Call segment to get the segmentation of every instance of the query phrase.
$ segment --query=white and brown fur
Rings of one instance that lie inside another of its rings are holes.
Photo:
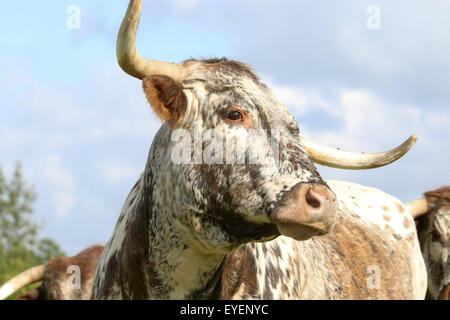
[[[438,189],[426,192],[425,195],[428,207],[428,213],[416,219],[420,244],[424,257],[428,275],[428,284],[427,299],[435,299],[450,300],[450,186],[446,186]]]
[[[304,241],[298,241],[282,236],[268,218],[288,193],[300,183],[324,183],[300,141],[298,125],[290,112],[277,101],[269,89],[259,81],[250,68],[240,63],[223,59],[202,60],[189,60],[183,64],[188,70],[188,77],[181,84],[165,76],[152,76],[143,79],[145,93],[155,111],[165,122],[154,139],[145,170],[127,198],[113,234],[102,255],[96,272],[92,294],[92,299],[364,299],[423,299],[426,291],[426,274],[412,219],[399,201],[381,191],[343,182],[330,185],[339,200],[335,229],[327,235]],[[198,164],[174,165],[170,158],[172,147],[171,132],[178,127],[192,131],[194,120],[202,120],[203,130],[213,128],[228,132],[247,126],[280,131],[280,158],[278,173],[269,176],[261,174],[263,167],[256,165],[214,165]],[[369,289],[367,285],[367,267],[376,265],[381,269],[380,289]],[[247,120],[240,123],[229,123],[224,118],[228,109],[239,107]],[[390,222],[375,217],[384,214],[390,217]]]
[[[17,298],[19,300],[88,300],[90,297],[94,275],[99,258],[104,248],[102,245],[94,245],[84,250],[72,257],[65,257],[55,258],[46,263],[43,277],[41,285],[37,288],[29,291]],[[80,288],[72,288],[67,285],[68,280],[71,275],[68,271],[69,266],[78,266],[80,269],[81,282],[80,280]]]

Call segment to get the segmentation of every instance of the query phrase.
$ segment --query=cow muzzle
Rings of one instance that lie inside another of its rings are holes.
[[[334,217],[337,210],[337,202],[336,197],[332,191],[325,185],[317,183],[299,183],[292,188],[290,192],[284,195],[275,211],[269,217],[270,221],[276,225],[281,234],[299,240],[306,240],[314,236],[326,234],[331,231],[334,225]]]

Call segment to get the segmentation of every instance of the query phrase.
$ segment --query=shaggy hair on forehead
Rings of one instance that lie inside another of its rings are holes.
[[[255,81],[258,82],[260,81],[259,77],[254,73],[254,69],[246,64],[223,57],[224,58],[217,58],[203,59],[199,60],[197,59],[189,59],[182,62],[185,64],[196,62],[198,62],[211,67],[215,68],[224,69],[234,73],[238,73],[247,75]]]

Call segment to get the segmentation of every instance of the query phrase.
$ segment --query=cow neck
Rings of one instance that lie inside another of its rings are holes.
[[[185,242],[183,236],[186,232],[185,228],[177,218],[180,214],[174,214],[175,208],[165,202],[164,207],[158,206],[157,196],[154,191],[160,186],[152,184],[155,180],[151,171],[148,167],[141,179],[140,200],[136,205],[135,224],[141,225],[144,233],[134,233],[133,238],[143,236],[148,244],[148,248],[143,247],[138,250],[147,256],[139,261],[147,261],[139,269],[144,271],[140,280],[146,279],[148,284],[140,293],[146,292],[145,298],[156,299],[204,299],[213,298],[218,295],[217,290],[217,284],[221,275],[221,265],[225,257],[225,253],[207,253],[203,252],[191,244]],[[142,287],[142,284],[130,283],[130,288]],[[133,297],[140,297],[137,293],[133,291]]]

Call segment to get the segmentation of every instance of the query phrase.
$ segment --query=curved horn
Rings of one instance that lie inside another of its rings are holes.
[[[417,140],[417,136],[413,135],[399,146],[389,151],[385,152],[369,154],[361,153],[348,152],[335,149],[320,145],[304,137],[300,137],[303,143],[312,160],[316,163],[326,166],[343,169],[354,170],[358,170],[375,168],[387,165],[399,159],[410,150]]]
[[[44,272],[45,266],[41,265],[29,269],[23,272],[11,279],[0,287],[0,300],[5,299],[11,295],[15,292],[29,285],[42,280]]]
[[[184,68],[179,64],[157,61],[141,57],[137,51],[136,46],[136,36],[142,9],[142,0],[131,0],[128,7],[126,14],[121,25],[117,40],[116,51],[118,62],[122,69],[131,76],[141,79],[147,76],[159,74],[160,75],[166,75],[176,80],[182,80],[184,72]]]
[[[406,203],[405,205],[410,212],[413,217],[413,218],[417,218],[420,216],[425,215],[428,211],[428,204],[426,198],[422,198],[417,200],[416,200]]]

